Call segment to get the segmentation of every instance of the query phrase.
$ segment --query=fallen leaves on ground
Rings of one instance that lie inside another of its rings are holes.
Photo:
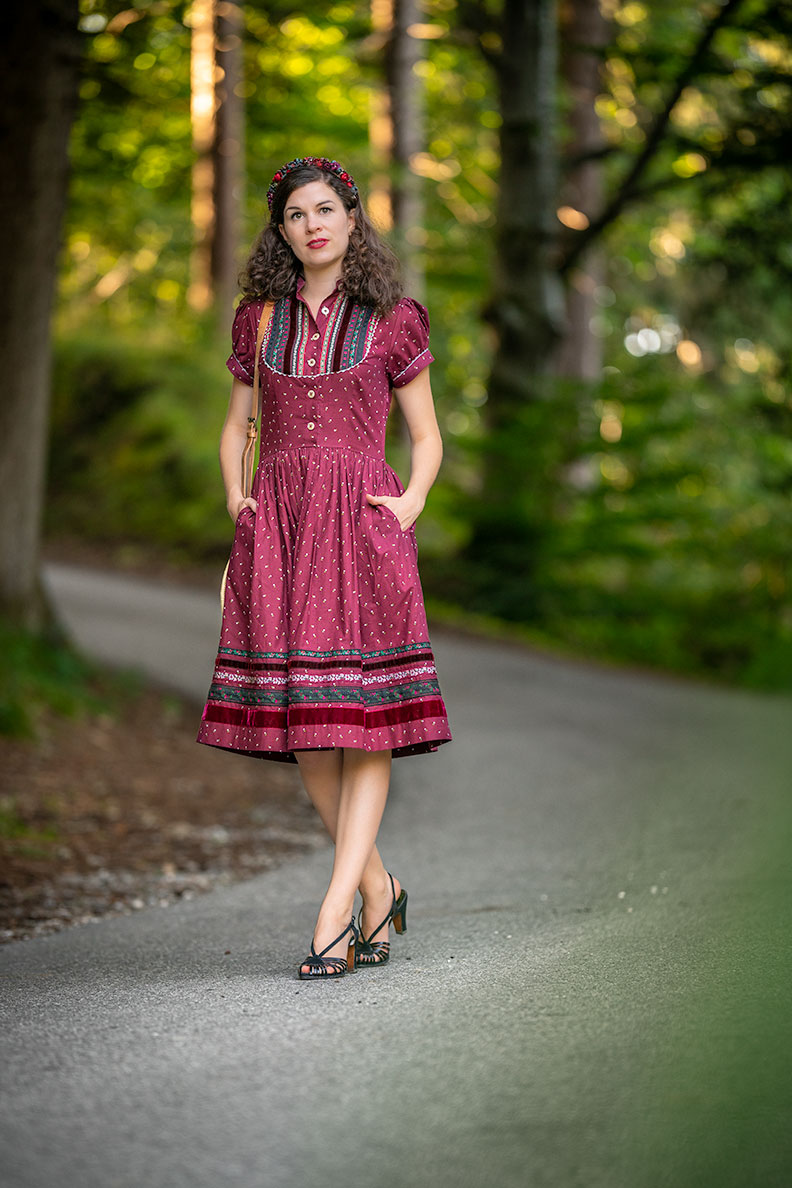
[[[132,911],[184,897],[270,869],[289,855],[313,849],[325,840],[320,823],[304,792],[295,766],[236,755],[195,743],[201,709],[177,696],[148,688],[129,705],[120,719],[103,714],[71,721],[50,714],[39,723],[39,739],[35,742],[0,739],[0,768],[3,774],[0,821],[0,942],[54,932],[71,924],[89,922],[111,913]]]

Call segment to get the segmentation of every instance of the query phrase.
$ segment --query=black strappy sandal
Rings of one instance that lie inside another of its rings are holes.
[[[402,934],[406,929],[406,917],[407,893],[403,887],[397,900],[393,876],[388,872],[392,890],[392,904],[388,914],[379,926],[366,938],[360,932],[360,938],[355,948],[355,963],[358,968],[382,965],[388,961],[390,954],[390,944],[388,940],[374,941],[375,936],[392,922],[397,933]]]
[[[348,972],[354,971],[356,946],[360,935],[353,916],[349,925],[321,953],[317,954],[312,939],[310,955],[301,964],[299,968],[299,978],[304,980],[324,978],[334,978],[343,976]],[[323,956],[338,943],[351,929],[352,935],[348,947],[346,959]],[[308,965],[310,972],[303,971],[302,965]]]

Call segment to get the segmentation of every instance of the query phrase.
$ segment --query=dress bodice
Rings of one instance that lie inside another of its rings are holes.
[[[322,303],[315,318],[301,293],[303,278],[296,293],[277,301],[261,347],[261,456],[279,450],[312,445],[357,451],[371,457],[383,458],[391,389],[404,386],[435,359],[428,347],[429,319],[426,308],[412,298],[403,297],[387,317],[381,317],[337,288]],[[237,309],[232,330],[233,351],[226,364],[236,379],[253,384],[255,344],[263,300],[243,302]]]

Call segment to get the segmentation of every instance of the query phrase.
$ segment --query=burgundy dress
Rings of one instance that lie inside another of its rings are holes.
[[[428,345],[429,318],[425,307],[405,296],[386,319],[347,297],[338,287],[325,299],[315,321],[302,295],[303,277],[295,295],[277,301],[262,347],[260,460],[252,483],[258,511],[243,508],[236,521],[217,658],[197,741],[264,759],[296,762],[294,750],[351,747],[372,751],[392,749],[393,758],[433,751],[452,738],[431,648],[418,569],[415,527],[403,530],[393,510],[367,502],[364,493],[400,495],[405,487],[385,459],[385,433],[392,388],[405,385],[434,360]],[[232,329],[233,352],[226,365],[236,378],[252,386],[257,329],[264,302],[252,300],[239,306]]]

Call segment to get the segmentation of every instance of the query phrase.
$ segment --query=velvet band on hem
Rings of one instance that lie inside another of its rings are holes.
[[[432,699],[380,709],[368,709],[353,707],[327,707],[293,706],[286,709],[278,707],[241,706],[208,702],[201,717],[203,721],[234,727],[261,729],[287,730],[294,727],[324,725],[331,727],[335,725],[353,726],[368,730],[443,715],[444,705],[441,699]]]
[[[295,762],[293,750],[324,750],[347,746],[368,751],[391,750],[394,758],[435,751],[443,742],[451,741],[442,698],[430,698],[388,707],[372,708],[341,706],[310,706],[270,707],[221,704],[210,702],[205,706],[197,741],[249,756]]]

